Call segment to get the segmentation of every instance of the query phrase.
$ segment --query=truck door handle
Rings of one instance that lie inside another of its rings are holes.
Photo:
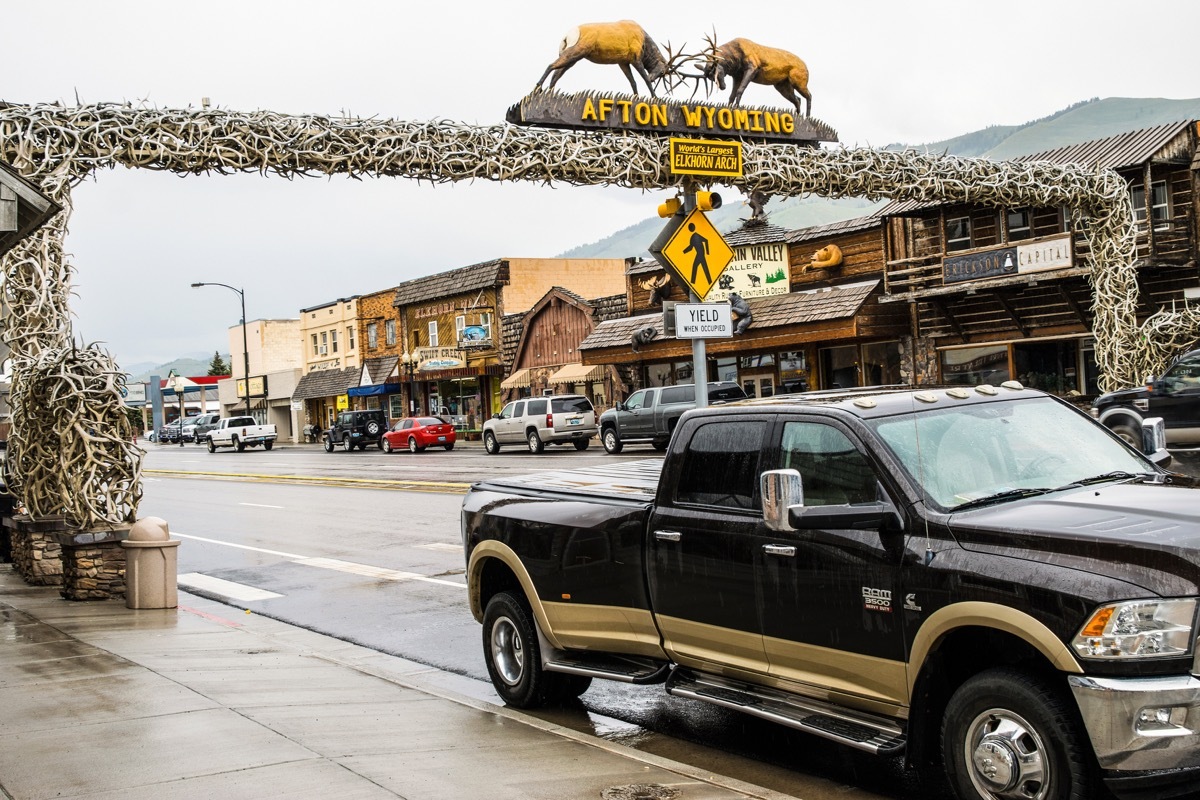
[[[772,555],[784,556],[789,557],[794,557],[796,553],[796,549],[794,546],[776,545],[768,545],[763,546],[765,553]]]
[[[680,532],[660,530],[655,532],[655,538],[659,540],[677,542],[681,540],[682,536]]]

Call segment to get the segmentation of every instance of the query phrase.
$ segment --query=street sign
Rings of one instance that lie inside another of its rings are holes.
[[[743,173],[742,143],[735,141],[720,141],[697,139],[686,139],[672,137],[669,141],[670,167],[671,175],[696,175],[739,178]]]
[[[702,211],[696,209],[681,220],[678,215],[669,222],[667,227],[650,248],[650,252],[682,282],[690,291],[703,300],[733,257],[733,251]]]
[[[675,327],[676,338],[731,338],[733,333],[732,307],[727,303],[678,303],[674,305]]]

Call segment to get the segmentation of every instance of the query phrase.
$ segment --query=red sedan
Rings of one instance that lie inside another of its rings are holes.
[[[455,428],[442,418],[430,416],[402,418],[395,423],[390,430],[384,433],[381,445],[384,452],[391,452],[396,449],[405,448],[414,453],[423,451],[429,446],[442,446],[446,451],[453,450],[456,440]]]

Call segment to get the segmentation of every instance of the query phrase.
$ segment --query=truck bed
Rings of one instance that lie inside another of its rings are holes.
[[[602,497],[629,501],[652,502],[655,497],[664,461],[661,457],[636,461],[612,463],[578,469],[542,471],[523,475],[491,479],[474,484],[474,489],[536,490],[540,493],[551,492],[592,497]]]

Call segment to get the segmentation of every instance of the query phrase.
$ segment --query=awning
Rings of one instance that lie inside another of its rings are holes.
[[[605,365],[586,366],[582,364],[576,363],[563,366],[549,377],[547,381],[550,384],[571,384],[599,380],[603,378]]]
[[[523,368],[501,381],[501,388],[506,389],[510,389],[520,387],[526,387],[530,386],[530,377],[531,369],[527,368]]]
[[[355,397],[374,396],[401,393],[401,386],[397,383],[383,383],[379,384],[352,387],[347,390],[348,396]]]

